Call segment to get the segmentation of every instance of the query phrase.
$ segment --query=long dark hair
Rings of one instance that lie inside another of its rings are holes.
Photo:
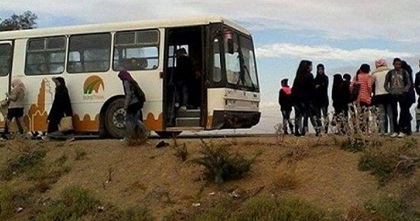
[[[301,61],[298,68],[296,72],[296,80],[297,78],[300,82],[301,81],[306,73],[310,72],[310,67],[312,66],[312,62],[308,60],[301,60]]]

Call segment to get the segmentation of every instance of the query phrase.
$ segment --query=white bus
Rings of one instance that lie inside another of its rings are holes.
[[[124,94],[122,85],[117,75],[123,64],[134,60],[136,65],[127,68],[146,94],[146,102],[142,111],[144,121],[148,128],[162,136],[177,134],[184,130],[209,130],[229,128],[249,128],[257,124],[260,119],[259,105],[260,97],[255,55],[252,37],[248,31],[232,21],[214,16],[188,19],[143,21],[75,26],[40,29],[0,32],[0,94],[9,91],[11,79],[20,78],[26,87],[24,121],[27,131],[46,131],[47,126],[46,119],[53,100],[55,88],[51,78],[60,76],[65,79],[72,102],[74,127],[77,134],[98,134],[102,136],[122,137],[124,133]],[[177,111],[173,78],[176,61],[175,51],[180,48],[185,48],[194,65],[194,69],[197,74],[188,92],[190,99],[195,105],[185,111]],[[0,119],[0,126],[4,125],[3,115]]]

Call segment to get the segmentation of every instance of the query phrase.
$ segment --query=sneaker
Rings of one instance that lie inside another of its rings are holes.
[[[398,138],[404,138],[406,135],[403,133],[401,132],[398,134]]]
[[[394,133],[396,132],[392,133],[390,137],[393,138],[394,138],[398,136],[398,133]]]
[[[187,111],[187,107],[184,105],[180,107],[179,110],[182,111]]]

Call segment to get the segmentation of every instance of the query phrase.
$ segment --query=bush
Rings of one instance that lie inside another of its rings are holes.
[[[276,200],[266,196],[264,197],[260,197],[252,198],[241,204],[238,202],[228,198],[223,198],[217,203],[209,209],[200,211],[184,220],[205,221],[211,221],[215,220],[226,221],[253,221],[257,220],[274,221],[305,220],[315,221],[322,220],[338,220],[333,218],[324,210],[304,201],[296,199],[286,199]]]
[[[17,209],[20,207],[26,207],[29,203],[29,195],[26,191],[13,190],[7,187],[3,187],[0,191],[0,218],[2,218],[2,220],[6,220],[7,218],[11,218],[12,215],[16,213]]]
[[[341,145],[341,149],[352,152],[359,152],[365,150],[367,146],[367,141],[361,138],[348,137],[346,140],[342,141]]]
[[[191,160],[193,163],[204,166],[205,170],[204,174],[208,180],[212,180],[217,183],[222,183],[229,180],[239,179],[243,177],[245,173],[251,169],[251,165],[255,162],[255,160],[258,155],[251,159],[246,159],[245,157],[238,153],[233,154],[229,152],[229,148],[225,146],[213,146],[213,144],[209,145],[203,141],[203,148],[200,152],[203,156],[199,158]]]
[[[366,150],[361,157],[358,164],[358,169],[362,171],[371,171],[371,173],[377,177],[380,185],[385,185],[387,181],[389,181],[392,176],[399,174],[406,176],[410,176],[414,171],[418,164],[418,156],[411,153],[403,144],[403,147],[397,148],[394,147],[377,149]]]
[[[54,220],[77,220],[81,218],[86,215],[96,212],[97,208],[100,204],[100,202],[90,194],[88,190],[83,189],[80,187],[75,186],[73,187],[69,187],[63,190],[61,194],[61,199],[56,201],[42,214],[35,218],[35,220],[45,221]]]
[[[397,221],[416,220],[420,220],[420,214],[410,213],[408,210],[408,206],[404,200],[393,197],[387,196],[388,197],[383,197],[376,202],[370,202],[366,203],[364,207],[368,214],[373,214],[374,219],[369,220],[388,220]]]
[[[30,149],[18,153],[17,156],[14,157],[8,160],[7,161],[4,167],[0,172],[0,178],[3,180],[8,180],[12,179],[14,175],[18,175],[26,172],[38,166],[43,163],[44,158],[46,154],[46,150],[38,150]]]

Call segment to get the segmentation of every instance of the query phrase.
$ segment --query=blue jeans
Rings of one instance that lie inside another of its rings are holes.
[[[284,133],[287,133],[287,125],[289,125],[289,130],[290,128],[291,133],[293,133],[293,124],[290,118],[291,110],[281,110],[283,121],[283,129]]]

